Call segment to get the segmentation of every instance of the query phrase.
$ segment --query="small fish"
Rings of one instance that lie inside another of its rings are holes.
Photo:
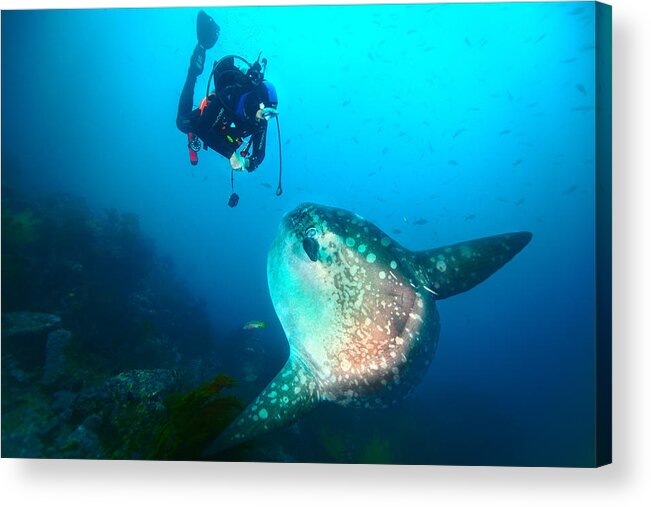
[[[581,94],[586,95],[587,93],[587,92],[584,86],[580,84],[575,84],[576,88]]]
[[[511,101],[512,103],[513,99],[513,98],[510,92],[510,91],[507,90],[507,94],[509,101]]]
[[[575,8],[567,14],[571,15],[577,15],[581,14],[584,10],[583,7],[579,7],[581,6]]]
[[[472,220],[476,218],[476,215],[474,214],[469,214],[464,217],[466,221],[468,220]]]
[[[517,159],[512,165],[512,167],[515,167],[521,164],[522,163],[522,159],[520,158],[521,159]]]
[[[465,42],[467,46],[472,48],[472,44],[470,40],[467,38],[465,38]]]
[[[269,189],[271,188],[271,184],[264,182],[265,183],[261,183],[261,186],[265,188]]]
[[[458,166],[458,162],[454,160],[450,159],[452,160],[448,160],[448,164],[452,166]]]
[[[396,228],[391,231],[394,234],[401,234],[401,229],[397,228]]]
[[[579,106],[572,108],[572,111],[583,112],[588,112],[593,110],[593,106],[589,106],[585,105],[587,106]]]
[[[266,322],[258,320],[253,320],[248,322],[243,325],[242,329],[247,330],[259,329],[263,329],[266,328],[267,324]]]
[[[387,154],[389,150],[388,147],[384,147],[382,150],[382,155],[386,155]]]
[[[511,130],[507,129],[504,130],[499,133],[499,135],[500,137],[504,135],[510,134],[511,132]]]
[[[561,194],[564,195],[568,195],[574,192],[578,189],[578,187],[577,185],[573,185],[569,187]]]
[[[425,218],[421,218],[412,223],[415,225],[424,225],[428,223],[428,220],[424,219]]]
[[[342,107],[345,107],[349,105],[350,104],[350,100],[346,100],[342,103]]]
[[[543,33],[542,35],[537,38],[534,42],[534,44],[538,44],[540,42],[546,37],[546,33]]]
[[[359,141],[354,137],[351,138],[352,140],[355,144],[359,144]]]
[[[460,134],[466,131],[468,129],[462,128],[456,131],[452,137],[455,138]]]
[[[521,198],[519,199],[514,203],[516,206],[520,206],[521,205],[525,202],[525,198]]]
[[[568,59],[562,60],[559,62],[565,64],[569,63],[572,63],[576,61],[576,58],[570,58]]]

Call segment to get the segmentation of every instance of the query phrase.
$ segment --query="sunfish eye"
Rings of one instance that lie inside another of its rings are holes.
[[[316,236],[317,232],[316,228],[314,227],[309,227],[305,232],[305,236],[308,238],[313,238]]]
[[[304,250],[307,255],[312,262],[316,262],[318,258],[319,244],[314,238],[307,237],[303,239],[302,245]]]

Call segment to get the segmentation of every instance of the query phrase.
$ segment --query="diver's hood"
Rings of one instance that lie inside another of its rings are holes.
[[[278,105],[278,99],[275,87],[268,81],[264,80],[252,90],[242,95],[239,99],[236,109],[236,113],[242,118],[249,121],[254,120],[261,103],[266,107],[271,107],[276,108]]]

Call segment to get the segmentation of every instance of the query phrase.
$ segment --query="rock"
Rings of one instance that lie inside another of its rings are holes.
[[[61,320],[59,316],[52,314],[29,312],[2,313],[2,341],[3,354],[10,353],[16,360],[21,369],[31,372],[43,367],[45,359],[45,343],[46,335],[51,331],[60,326]]]
[[[37,382],[29,385],[16,387],[7,386],[3,383],[2,430],[1,434],[2,440],[2,457],[45,458],[47,445],[43,440],[44,436],[49,434],[53,428],[52,413],[49,406],[49,399],[38,388]],[[7,399],[20,401],[18,402],[7,403]]]
[[[2,458],[44,458],[44,447],[40,440],[36,435],[27,433],[9,433],[2,431]]]
[[[157,436],[155,430],[164,422],[167,411],[163,401],[176,387],[176,375],[170,370],[160,369],[134,370],[121,373],[109,379],[99,387],[82,392],[75,400],[73,411],[77,421],[84,420],[82,425],[88,430],[99,436],[105,452],[104,458],[121,459],[142,459],[150,452]]]
[[[23,337],[42,334],[50,331],[60,325],[61,320],[59,316],[53,314],[30,312],[13,312],[2,314],[2,334],[5,339],[17,337]]]
[[[25,384],[31,383],[35,375],[27,372],[20,368],[17,361],[12,354],[3,354],[2,359],[2,370],[3,380],[6,378],[10,383]]]
[[[51,385],[58,382],[66,376],[66,352],[72,340],[72,334],[68,331],[64,329],[60,329],[51,332],[47,335],[45,364],[43,370],[43,383],[47,385]]]
[[[66,458],[102,459],[106,457],[99,438],[96,433],[89,428],[84,422],[69,435],[62,447],[62,451],[59,457]]]

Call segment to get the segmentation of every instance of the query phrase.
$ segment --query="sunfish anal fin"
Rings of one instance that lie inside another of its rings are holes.
[[[302,360],[290,353],[290,357],[282,369],[255,399],[217,438],[203,453],[204,457],[213,455],[223,450],[279,428],[287,426],[313,409],[322,399],[317,379],[306,366]]]

